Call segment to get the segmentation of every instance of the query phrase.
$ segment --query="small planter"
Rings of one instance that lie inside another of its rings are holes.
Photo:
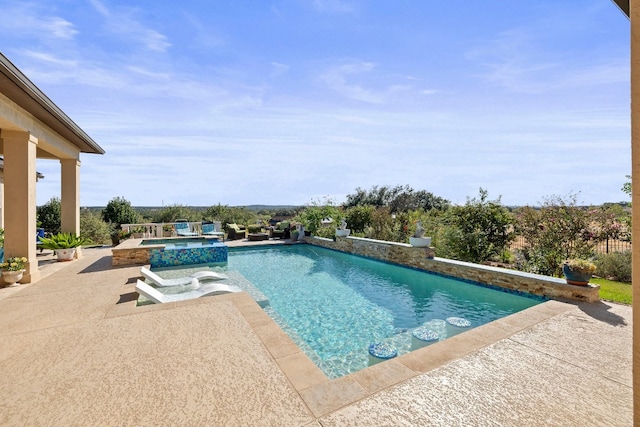
[[[55,250],[57,257],[58,261],[70,261],[74,259],[75,257],[76,252],[76,248],[69,248],[65,249],[57,249]]]
[[[339,237],[346,237],[350,235],[350,229],[337,229],[335,233],[336,236]]]
[[[582,286],[587,286],[593,274],[588,273],[584,273],[580,271],[572,270],[566,263],[563,267],[563,272],[566,278],[566,281],[568,284]]]
[[[429,247],[431,244],[432,237],[410,237],[409,239],[411,246],[418,247]]]
[[[2,278],[5,283],[9,286],[11,286],[20,281],[23,277],[24,270],[15,271],[3,270],[2,273]]]

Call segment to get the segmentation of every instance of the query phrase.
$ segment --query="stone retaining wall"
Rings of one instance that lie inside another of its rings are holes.
[[[352,237],[338,237],[334,240],[315,237],[305,237],[304,241],[310,244],[379,260],[458,278],[469,280],[510,290],[519,291],[554,299],[566,299],[590,302],[599,302],[599,285],[578,286],[570,285],[563,279],[500,268],[434,257],[434,249],[414,247],[408,244],[399,243]]]

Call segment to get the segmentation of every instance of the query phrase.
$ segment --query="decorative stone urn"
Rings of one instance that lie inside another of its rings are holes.
[[[346,221],[343,218],[340,225],[336,230],[335,235],[338,237],[344,237],[349,236],[350,232],[350,229],[346,229],[347,225]]]
[[[410,244],[415,247],[429,247],[431,244],[431,237],[423,237],[425,232],[424,228],[422,226],[422,221],[416,221],[416,229],[414,235],[409,238]]]
[[[25,270],[13,271],[6,270],[2,270],[2,278],[7,285],[7,286],[11,286],[13,285],[22,279]]]
[[[411,246],[418,247],[429,247],[431,244],[432,237],[415,237],[411,236],[409,239]]]

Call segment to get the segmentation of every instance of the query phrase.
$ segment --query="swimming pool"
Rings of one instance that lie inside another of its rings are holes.
[[[139,245],[146,248],[149,254],[149,262],[152,268],[159,268],[171,266],[192,265],[211,263],[227,263],[227,246],[216,238],[193,237],[195,238],[148,239],[142,240]]]
[[[367,367],[370,363],[369,344],[384,343],[396,348],[399,356],[427,343],[413,339],[412,331],[424,326],[439,335],[438,341],[469,329],[454,326],[446,322],[447,318],[464,318],[475,327],[509,315],[540,303],[543,299],[508,293],[475,284],[308,245],[296,245],[255,249],[233,249],[229,251],[227,270],[237,271],[265,295],[270,303],[263,308],[329,378],[336,378]]]

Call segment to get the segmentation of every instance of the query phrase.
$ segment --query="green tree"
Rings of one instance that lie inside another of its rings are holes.
[[[154,213],[153,217],[153,222],[165,223],[169,223],[174,222],[178,219],[185,219],[191,222],[196,221],[200,221],[203,215],[188,207],[176,204],[176,205],[167,206],[158,211]]]
[[[628,180],[628,181],[624,183],[622,188],[620,189],[625,193],[630,197],[632,196],[632,188],[631,175],[626,175],[626,177]]]
[[[92,243],[102,245],[111,243],[110,234],[110,226],[102,220],[99,214],[86,210],[82,210],[80,214],[80,235],[81,235]]]
[[[324,202],[314,201],[308,206],[307,206],[293,219],[303,224],[305,231],[309,231],[313,235],[324,237],[334,236],[335,230],[343,217],[343,215],[339,208],[335,206],[332,200],[325,200]],[[329,218],[333,220],[333,225],[322,230],[321,229],[323,219],[329,219]]]
[[[558,196],[546,197],[541,208],[526,207],[519,209],[517,214],[516,231],[525,239],[525,246],[519,252],[519,269],[536,273],[552,276],[561,276],[561,263],[570,258],[589,259],[594,255],[594,247],[599,237],[595,222],[587,209],[582,208],[577,205],[577,195],[571,194],[565,198]]]
[[[218,204],[207,209],[203,212],[202,217],[203,219],[220,221],[225,229],[226,231],[226,225],[232,223],[244,225],[255,224],[258,220],[258,214],[243,207],[231,207],[224,205]]]
[[[36,208],[36,212],[37,220],[41,227],[45,229],[45,232],[52,234],[56,234],[60,232],[61,228],[61,202],[59,198],[53,197],[45,204]]]
[[[422,209],[426,211],[433,209],[445,209],[449,206],[449,202],[445,199],[435,196],[431,193],[423,190],[416,191],[408,185],[402,186],[399,185],[394,187],[384,186],[381,187],[375,186],[368,191],[361,188],[357,188],[355,194],[347,195],[343,208],[348,208],[356,206],[370,205],[379,208],[388,207],[391,213],[407,212],[411,210]]]
[[[478,198],[468,198],[464,206],[455,206],[448,211],[447,220],[452,227],[447,238],[447,244],[453,257],[460,260],[479,263],[500,255],[508,248],[514,237],[513,230],[514,218],[507,208],[501,205],[500,198],[493,200],[488,200],[488,192],[480,187]]]
[[[122,224],[135,224],[139,222],[141,218],[137,211],[132,207],[130,202],[121,197],[115,197],[109,201],[106,207],[102,212],[102,217],[104,221],[119,229]]]
[[[364,233],[366,228],[370,226],[373,219],[373,213],[375,209],[373,206],[363,205],[358,205],[345,210],[344,215],[345,219],[352,234],[360,233]]]

